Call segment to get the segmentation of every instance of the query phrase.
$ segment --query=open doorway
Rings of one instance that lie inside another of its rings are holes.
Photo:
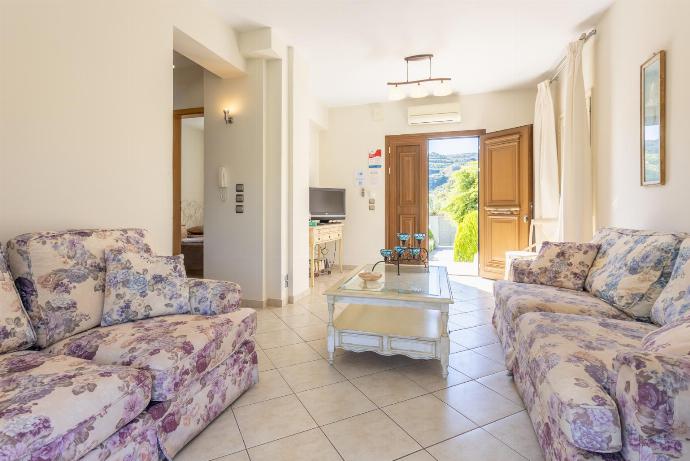
[[[454,246],[457,228],[466,229],[453,220],[453,214],[445,211],[445,197],[441,197],[441,190],[448,192],[448,198],[453,198],[449,183],[454,182],[454,173],[466,166],[470,168],[479,159],[480,138],[486,130],[459,131],[397,135],[386,135],[386,248],[393,248],[397,244],[397,232],[409,233],[424,232],[428,236],[423,245],[432,255],[431,264],[447,264],[450,273],[464,275],[477,274],[474,252],[468,264],[456,264]],[[471,207],[477,212],[476,198]],[[466,213],[462,212],[457,217],[464,217]],[[477,238],[476,225],[473,238]]]
[[[480,136],[469,136],[433,138],[428,139],[428,166],[429,242],[430,260],[432,264],[446,266],[449,274],[456,275],[478,275],[478,241],[479,169],[478,164],[479,158]]]
[[[184,254],[186,271],[189,277],[203,277],[204,231],[204,165],[205,161],[204,142],[203,69],[180,54],[174,53],[173,85],[174,91],[173,132],[173,230],[173,254]]]

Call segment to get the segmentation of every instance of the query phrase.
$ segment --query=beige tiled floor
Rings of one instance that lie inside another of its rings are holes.
[[[337,352],[334,367],[327,364],[326,335],[327,307],[322,293],[338,276],[321,277],[311,295],[295,304],[280,308],[258,310],[258,338],[260,382],[241,397],[178,455],[175,460],[217,461],[328,461],[332,460],[359,461],[430,461],[463,460],[482,461],[543,460],[526,411],[510,377],[506,375],[500,346],[490,321],[493,305],[490,282],[470,277],[453,277],[454,299],[449,324],[452,342],[449,377],[441,378],[439,361],[421,361],[399,356],[385,357],[370,353]],[[335,306],[338,313],[346,306]]]

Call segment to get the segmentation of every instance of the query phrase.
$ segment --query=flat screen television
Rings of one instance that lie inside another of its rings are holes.
[[[346,194],[345,189],[329,188],[318,188],[310,187],[309,192],[309,207],[312,220],[318,220],[322,222],[327,222],[333,220],[344,220],[346,213]]]

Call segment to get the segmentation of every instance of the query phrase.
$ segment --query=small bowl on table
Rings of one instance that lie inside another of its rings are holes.
[[[375,272],[363,271],[358,274],[358,275],[363,281],[363,288],[367,289],[368,288],[368,283],[378,281],[382,276],[383,275],[379,272]]]

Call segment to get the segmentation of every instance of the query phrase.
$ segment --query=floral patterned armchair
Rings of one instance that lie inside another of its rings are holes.
[[[144,460],[157,458],[159,453],[170,460],[187,443],[258,379],[257,357],[255,348],[256,314],[252,309],[240,308],[241,289],[236,283],[188,278],[190,312],[149,318],[106,326],[102,321],[105,287],[105,249],[116,246],[132,252],[152,254],[146,231],[141,229],[99,229],[24,234],[7,243],[7,264],[0,262],[0,281],[7,280],[15,297],[14,303],[0,302],[0,313],[7,306],[17,317],[12,335],[16,348],[35,347],[41,352],[14,352],[0,356],[0,372],[5,365],[11,375],[0,378],[0,401],[4,397],[22,406],[26,399],[12,389],[11,383],[21,383],[19,390],[30,387],[53,369],[60,373],[68,368],[83,369],[84,378],[74,377],[74,402],[62,394],[52,401],[54,391],[45,392],[47,408],[60,408],[55,402],[79,405],[80,413],[92,411],[88,402],[93,401],[93,419],[65,423],[65,438],[53,443],[49,436],[37,438],[29,445],[9,434],[17,432],[15,419],[6,420],[0,405],[0,459],[23,459],[40,451],[51,459],[104,459],[116,452],[121,456]],[[112,390],[132,389],[130,395],[104,419],[97,403],[109,399],[95,395],[101,390],[117,401],[118,393]],[[100,372],[110,375],[112,383],[98,381]],[[3,456],[20,447],[29,452]],[[132,444],[154,449],[133,451]],[[62,447],[62,452],[51,452],[52,447]],[[33,408],[41,408],[41,396]],[[24,366],[26,361],[40,365]],[[15,285],[22,302],[16,298]],[[28,327],[20,332],[16,326]],[[49,415],[38,413],[39,419]]]

